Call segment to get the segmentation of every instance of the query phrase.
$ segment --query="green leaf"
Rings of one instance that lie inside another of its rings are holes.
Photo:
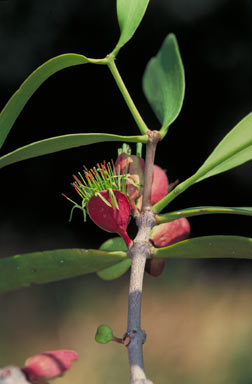
[[[112,280],[116,279],[120,277],[127,272],[131,265],[131,259],[126,259],[112,266],[97,272],[97,274],[101,279],[106,280]]]
[[[23,160],[40,156],[76,147],[88,145],[101,142],[115,141],[132,142],[148,142],[148,136],[122,136],[113,134],[93,133],[88,134],[72,134],[49,138],[29,144],[23,147],[17,149],[1,157],[0,158],[0,168]]]
[[[127,271],[131,265],[131,259],[129,258],[127,259],[122,261],[110,267],[104,269],[97,272],[97,275],[104,280],[112,280],[118,278],[127,272]],[[124,241],[121,237],[116,237],[107,240],[101,245],[100,250],[109,251],[126,251],[128,250],[126,245]]]
[[[96,342],[102,344],[106,344],[109,342],[114,340],[114,336],[111,327],[110,327],[106,325],[100,325],[97,329],[97,331],[95,337]]]
[[[99,249],[105,251],[128,251],[128,249],[126,245],[124,240],[120,237],[115,237],[107,240],[101,245]]]
[[[121,33],[119,40],[115,48],[112,53],[116,55],[121,48],[129,41],[135,32],[139,25],[144,15],[148,5],[149,0],[117,0],[117,15]]]
[[[153,207],[154,212],[158,213],[179,195],[192,185],[202,180],[233,168],[242,164],[252,159],[252,111],[236,125],[224,138],[217,146],[215,149],[196,173],[181,183],[175,188],[172,191],[156,204]]]
[[[166,214],[160,215],[156,215],[156,220],[157,224],[166,223],[184,217],[189,217],[208,214],[236,214],[243,215],[252,216],[252,207],[230,207],[210,206],[203,206],[199,207],[195,207],[183,209],[179,211],[171,212]]]
[[[4,142],[14,123],[22,110],[29,99],[42,83],[55,73],[65,68],[72,66],[83,64],[90,62],[91,60],[82,55],[74,54],[64,54],[53,58],[49,60],[36,69],[22,84],[18,90],[12,96],[1,112],[0,117],[0,149]]]
[[[250,113],[237,124],[224,138],[217,146],[215,149],[196,173],[195,175],[198,175],[196,182],[198,182],[211,176],[221,173],[238,166],[252,159],[252,113]]]
[[[183,64],[180,56],[179,49],[176,38],[174,34],[169,34],[164,41],[157,55],[150,60],[145,70],[143,77],[143,90],[146,97],[151,106],[162,125],[160,132],[162,136],[165,136],[171,123],[176,119],[182,107],[185,89],[185,84]]]
[[[194,238],[187,240],[183,241],[167,247],[156,249],[158,248],[153,248],[153,252],[152,256],[160,258],[200,258],[198,259],[207,258],[235,258],[252,259],[252,238],[241,237],[237,236],[207,236],[205,237]]]
[[[63,249],[61,250],[55,250],[31,253],[4,258],[0,259],[0,292],[4,292],[27,286],[33,283],[46,283],[65,279],[89,273],[96,272],[126,259],[127,253],[122,251],[106,252],[106,251],[90,249]]]

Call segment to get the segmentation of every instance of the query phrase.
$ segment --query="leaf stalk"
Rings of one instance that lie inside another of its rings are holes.
[[[109,68],[116,83],[121,92],[122,95],[131,113],[140,131],[143,135],[147,133],[149,130],[134,103],[132,99],[118,70],[113,56],[110,56],[110,60],[107,61],[108,68]]]

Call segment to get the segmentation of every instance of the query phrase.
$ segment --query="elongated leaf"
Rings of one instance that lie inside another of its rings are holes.
[[[17,162],[31,158],[37,157],[43,155],[52,153],[76,147],[88,145],[101,142],[115,141],[132,142],[147,142],[148,139],[147,136],[123,136],[111,134],[95,133],[88,134],[72,134],[55,137],[38,141],[17,149],[1,157],[0,158],[0,168]]]
[[[139,25],[144,15],[149,2],[149,0],[117,0],[117,15],[120,28],[121,32],[119,40],[113,52],[116,55],[120,48],[122,48],[131,38],[135,32]]]
[[[238,166],[252,159],[252,113],[250,113],[237,124],[224,138],[217,146],[215,149],[196,173],[199,177],[198,176],[197,182],[214,175],[221,173]]]
[[[121,251],[109,252],[99,250],[73,249],[64,249],[31,253],[0,259],[0,292],[3,292],[27,286],[33,283],[44,283],[61,280],[94,272],[117,263],[125,259],[127,255],[126,252]]]
[[[202,206],[200,207],[195,207],[183,209],[179,211],[172,212],[165,214],[156,216],[156,222],[159,224],[163,223],[170,222],[179,218],[184,217],[189,217],[208,214],[236,214],[243,215],[252,216],[252,207],[230,207],[206,206]]]
[[[252,159],[252,111],[236,125],[224,138],[217,146],[212,153],[203,164],[196,173],[181,183],[173,190],[153,207],[154,212],[158,213],[179,195],[192,185],[211,176],[213,176],[238,166]]]
[[[49,60],[36,69],[22,84],[19,89],[15,92],[1,112],[0,117],[0,148],[1,148],[9,132],[17,118],[20,113],[29,99],[42,83],[55,73],[65,68],[72,66],[88,63],[89,59],[82,55],[74,54],[64,54],[53,58]]]
[[[104,280],[112,280],[118,278],[127,272],[131,264],[131,259],[129,258],[127,259],[122,261],[109,267],[104,269],[97,272],[97,275]],[[127,249],[126,245],[124,241],[121,237],[115,237],[110,239],[109,239],[102,244],[100,248],[100,250],[109,251],[127,251]]]
[[[164,248],[153,249],[153,257],[164,258],[211,258],[237,258],[252,259],[252,238],[241,237],[237,236],[208,236],[202,237],[189,239]]]
[[[184,97],[185,87],[184,73],[183,64],[180,55],[176,38],[174,34],[169,34],[164,41],[157,55],[150,60],[145,70],[143,78],[143,89],[147,99],[162,125],[161,131],[160,131],[163,136],[167,133],[169,126],[177,117],[182,107]]]

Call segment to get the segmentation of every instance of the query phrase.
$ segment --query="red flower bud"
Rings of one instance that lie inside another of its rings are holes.
[[[129,222],[131,209],[130,203],[126,195],[127,183],[129,176],[127,173],[120,174],[116,172],[114,165],[104,163],[99,164],[88,171],[88,169],[84,167],[84,176],[80,173],[78,173],[78,177],[74,176],[74,182],[72,185],[82,200],[81,206],[66,196],[62,195],[74,204],[71,212],[70,219],[71,220],[73,210],[76,208],[82,209],[85,221],[87,212],[94,223],[104,230],[110,232],[119,234],[125,241],[128,248],[132,243],[126,231],[127,226]]]
[[[154,164],[153,171],[153,177],[151,193],[151,202],[153,206],[155,204],[168,194],[168,179],[166,175],[166,172],[158,166]]]
[[[128,199],[122,192],[114,190],[113,191],[114,196],[117,203],[118,207],[115,206],[115,201],[111,199],[109,191],[105,190],[99,193],[100,196],[94,196],[89,200],[88,205],[88,212],[90,217],[97,226],[106,231],[119,234],[125,241],[128,248],[132,242],[129,237],[126,231],[129,222],[130,216],[131,207]],[[104,200],[110,204],[106,204]]]
[[[25,374],[30,382],[35,384],[39,384],[45,381],[56,377],[62,374],[66,371],[70,369],[72,361],[75,361],[79,358],[76,352],[69,350],[57,350],[55,351],[51,351],[45,352],[41,354],[35,355],[27,359],[25,363],[25,366],[22,370]]]
[[[154,244],[158,248],[165,247],[186,239],[190,233],[190,224],[186,218],[181,218],[170,222],[161,224],[156,226],[152,229],[150,238]],[[165,265],[165,259],[154,258],[152,259],[148,259],[146,263],[145,271],[155,278],[161,275],[164,269]]]
[[[134,212],[136,213],[135,200],[141,195],[143,191],[144,177],[144,160],[136,155],[129,155],[125,153],[121,153],[117,159],[115,166],[116,173],[117,175],[120,171],[120,175],[125,173],[129,174],[129,178],[134,182],[132,183],[129,181],[126,182],[126,191]]]
[[[165,259],[157,258],[153,259],[147,259],[145,267],[145,271],[151,276],[154,277],[158,277],[162,274],[165,267]]]

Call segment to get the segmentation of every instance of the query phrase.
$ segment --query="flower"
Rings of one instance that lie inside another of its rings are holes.
[[[66,196],[62,195],[74,204],[71,212],[70,221],[72,217],[72,213],[75,208],[80,208],[83,212],[85,222],[87,213],[94,223],[102,229],[108,232],[117,233],[124,239],[128,248],[132,243],[132,242],[127,233],[126,229],[130,220],[131,206],[126,194],[127,183],[132,182],[127,173],[121,174],[116,173],[114,165],[113,166],[109,163],[104,162],[89,170],[84,167],[84,176],[79,171],[78,177],[74,175],[74,181],[72,184],[75,190],[82,199],[81,206]]]

